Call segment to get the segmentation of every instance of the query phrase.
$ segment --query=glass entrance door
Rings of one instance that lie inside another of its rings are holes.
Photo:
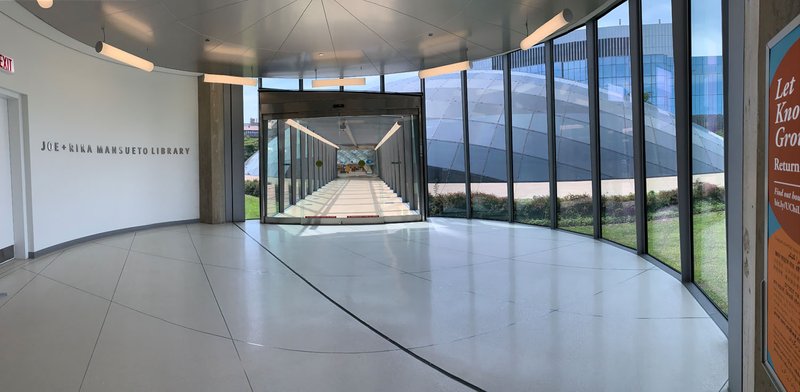
[[[422,204],[420,186],[423,182],[421,168],[420,126],[418,113],[396,113],[392,114],[317,116],[290,116],[283,114],[266,114],[262,115],[264,150],[262,176],[267,177],[263,182],[262,221],[266,223],[324,224],[367,224],[415,221],[424,219],[419,209]]]

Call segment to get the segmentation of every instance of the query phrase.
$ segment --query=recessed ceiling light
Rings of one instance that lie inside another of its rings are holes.
[[[53,0],[37,0],[38,5],[42,8],[47,9],[51,8],[53,5]]]
[[[319,58],[320,57],[323,57],[324,55],[324,53],[318,53]]]

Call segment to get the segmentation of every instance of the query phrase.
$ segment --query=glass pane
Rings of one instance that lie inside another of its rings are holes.
[[[294,161],[293,166],[294,192],[294,200],[293,204],[295,204],[301,200],[304,196],[302,186],[302,162],[301,139],[303,133],[299,130],[295,130],[293,134],[292,144],[293,144]]]
[[[464,154],[461,72],[444,75],[425,79],[427,156],[427,165],[429,204],[429,212],[431,216],[466,217],[466,198]]]
[[[544,45],[539,45],[526,51],[518,51],[511,54],[512,119],[513,123],[513,167],[515,220],[519,222],[546,226],[550,225],[550,207],[548,133]]]
[[[586,29],[582,27],[554,40],[554,58],[556,154],[558,201],[558,227],[586,234],[593,234],[593,228],[590,131],[589,123],[586,51]]]
[[[284,135],[283,174],[283,191],[282,189],[283,197],[283,208],[284,210],[293,204],[292,201],[292,163],[291,156],[292,158],[291,139],[291,127],[284,122],[280,122],[284,127]]]
[[[260,219],[260,205],[259,164],[259,126],[258,87],[254,86],[243,86],[243,120],[244,127],[243,131],[244,135],[244,191],[245,219]]]
[[[278,121],[274,120],[270,120],[267,124],[266,135],[266,143],[267,149],[266,154],[266,167],[264,172],[266,177],[266,216],[271,217],[276,215],[279,211],[279,202],[278,198],[279,194],[279,182],[278,175],[279,171],[278,150],[279,146],[278,141]]]
[[[366,84],[362,86],[345,86],[345,91],[352,91],[375,92],[380,92],[380,76],[375,75],[371,76],[365,76]]]
[[[299,79],[279,78],[261,78],[262,88],[282,90],[293,91],[297,91],[299,87]]]
[[[677,271],[680,271],[681,264],[677,190],[677,164],[676,141],[674,85],[674,59],[672,41],[671,3],[661,0],[642,0],[644,85],[645,115],[645,147],[647,203],[647,252]]]
[[[629,20],[628,3],[624,2],[598,20],[598,51],[600,143],[601,201],[602,237],[630,248],[636,248],[636,212],[634,195],[635,189],[633,175],[633,137],[631,87],[631,66],[629,46]]]
[[[467,73],[470,156],[471,196],[473,217],[480,219],[508,220],[508,204],[506,148],[504,116],[503,57],[496,57],[474,62],[471,70]]]
[[[724,137],[725,138],[723,101],[722,21],[720,0],[691,1],[692,61],[692,163],[693,182],[692,193],[693,207],[694,277],[696,283],[726,315],[728,310],[727,285],[726,231],[725,224]]]
[[[404,73],[390,74],[385,75],[385,92],[409,92],[420,93],[420,80],[418,76],[418,72],[408,72]]]

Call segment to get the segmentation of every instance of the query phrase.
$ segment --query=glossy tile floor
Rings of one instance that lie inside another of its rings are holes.
[[[346,218],[350,216],[396,216],[419,215],[409,210],[408,205],[401,200],[389,187],[384,181],[374,176],[357,176],[342,177],[332,181],[292,206],[286,209],[285,213],[277,215],[280,217],[333,216],[340,218]]]
[[[181,225],[104,238],[31,261],[11,263],[0,279],[0,324],[0,391],[462,391],[474,387],[494,391],[719,391],[727,379],[727,339],[679,282],[635,255],[615,247],[572,234],[527,226],[481,221],[434,219],[429,222],[373,226],[276,226],[251,222],[241,225]]]

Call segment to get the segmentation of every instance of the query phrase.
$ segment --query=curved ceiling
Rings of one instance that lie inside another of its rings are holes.
[[[470,59],[479,59],[516,49],[526,35],[564,8],[569,8],[579,21],[604,4],[608,0],[155,0],[89,1],[55,0],[52,9],[41,9],[34,0],[16,0],[26,9],[61,32],[90,46],[105,37],[106,42],[152,61],[161,67],[193,72],[217,73],[244,76],[300,77],[305,78],[374,75],[418,70]]]

